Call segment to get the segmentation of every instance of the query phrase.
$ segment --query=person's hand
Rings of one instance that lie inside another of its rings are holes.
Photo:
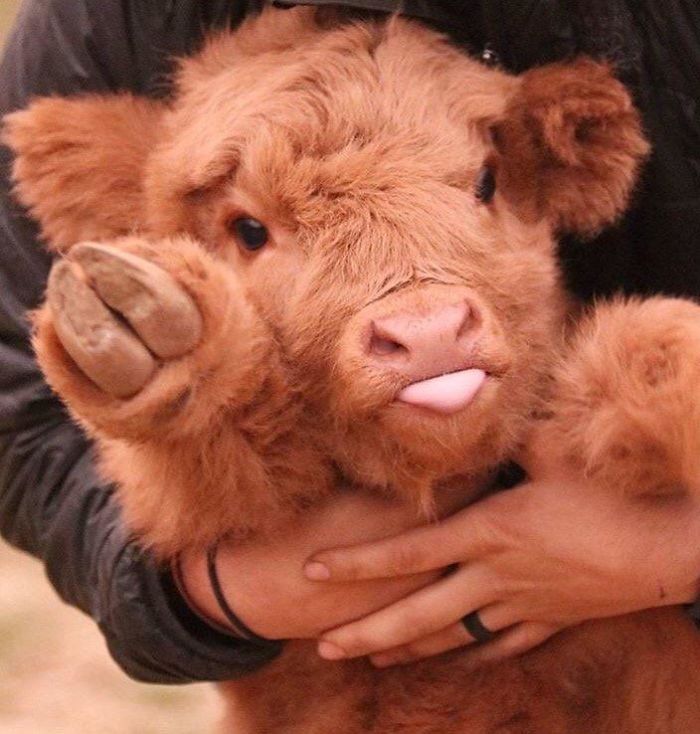
[[[335,544],[349,544],[384,538],[416,525],[418,520],[415,510],[362,494],[348,493],[333,499],[324,506],[312,509],[303,517],[271,538],[257,540],[244,544],[222,543],[217,553],[217,570],[227,602],[241,620],[256,634],[269,639],[315,638],[324,630],[364,616],[403,597],[434,579],[437,573],[429,572],[415,575],[403,574],[399,578],[319,584],[304,578],[303,563],[312,553]],[[229,626],[215,598],[207,573],[206,552],[184,554],[180,560],[181,579],[189,602],[203,616],[224,627]]]
[[[563,628],[594,618],[613,616],[652,607],[690,602],[697,596],[700,570],[700,509],[689,496],[661,500],[625,498],[581,482],[547,480],[535,482],[487,498],[436,525],[416,529],[383,541],[313,555],[306,567],[307,576],[323,583],[358,582],[373,579],[396,579],[457,564],[452,573],[380,611],[323,634],[318,652],[328,660],[370,655],[375,665],[386,666],[432,655],[475,642],[460,620],[476,610],[485,628],[497,634],[492,641],[474,645],[464,653],[481,662],[524,652]]]

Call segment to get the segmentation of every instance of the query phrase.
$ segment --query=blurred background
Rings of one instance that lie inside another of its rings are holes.
[[[150,686],[130,681],[110,659],[95,625],[83,615],[61,603],[47,582],[40,564],[23,554],[19,553],[0,540],[0,734],[205,734],[213,729],[218,713],[217,698],[213,687],[206,685],[180,687]],[[7,36],[20,0],[0,0],[0,50]]]
[[[4,40],[8,29],[11,24],[13,18],[19,4],[18,0],[0,0],[0,45]]]

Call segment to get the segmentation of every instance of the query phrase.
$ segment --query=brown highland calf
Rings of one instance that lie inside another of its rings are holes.
[[[59,259],[52,272],[46,304],[35,313],[35,351],[50,383],[98,445],[104,475],[118,483],[128,523],[161,559],[220,540],[272,534],[344,485],[413,504],[417,524],[442,505],[441,492],[458,487],[462,505],[478,496],[499,464],[527,450],[541,463],[567,467],[630,497],[630,501],[663,502],[700,486],[700,308],[689,302],[662,298],[600,305],[591,316],[576,318],[563,290],[554,254],[559,232],[594,233],[621,215],[648,147],[628,95],[606,66],[585,60],[539,68],[516,77],[471,60],[430,29],[400,18],[354,23],[301,9],[271,11],[211,40],[199,55],[181,62],[172,99],[162,102],[122,95],[40,100],[8,119],[4,137],[16,153],[16,187]],[[518,659],[471,669],[459,651],[406,667],[377,671],[364,661],[321,662],[311,642],[290,642],[281,658],[258,673],[223,687],[231,706],[227,731],[239,734],[506,734],[690,734],[700,731],[700,639],[680,610],[668,609],[581,625]]]

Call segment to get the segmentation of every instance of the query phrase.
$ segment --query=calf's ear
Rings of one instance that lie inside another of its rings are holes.
[[[144,220],[144,201],[142,183],[146,159],[157,143],[164,104],[124,94],[109,96],[89,96],[71,99],[45,98],[37,100],[26,109],[9,115],[3,121],[2,140],[15,154],[12,172],[17,198],[39,222],[42,236],[54,250],[65,251],[78,241],[112,238],[138,230]]]
[[[608,65],[583,58],[573,62],[552,64],[526,72],[508,104],[504,118],[493,128],[496,145],[500,153],[499,188],[527,219],[548,218],[556,231],[592,235],[615,220],[624,211],[636,181],[642,163],[648,154],[649,146],[643,134],[639,115],[626,88],[616,79]]]

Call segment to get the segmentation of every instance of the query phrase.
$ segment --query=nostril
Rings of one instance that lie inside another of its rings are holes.
[[[375,334],[372,337],[370,343],[370,353],[381,356],[390,355],[400,352],[407,352],[406,348],[402,345],[394,341],[380,337]]]
[[[376,356],[383,356],[403,354],[409,351],[404,345],[392,338],[390,334],[386,333],[376,322],[372,322],[370,328],[370,338],[368,348],[369,353]]]

